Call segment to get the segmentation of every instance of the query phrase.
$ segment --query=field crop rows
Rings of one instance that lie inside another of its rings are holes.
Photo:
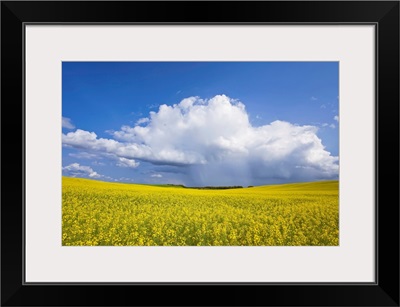
[[[157,245],[180,246],[250,246],[339,245],[339,222],[338,181],[329,181],[223,190],[202,190],[183,188],[100,182],[92,180],[63,177],[62,182],[62,245],[67,246],[93,245],[110,246],[153,246]]]

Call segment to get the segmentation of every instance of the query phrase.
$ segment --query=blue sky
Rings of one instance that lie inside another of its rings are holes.
[[[64,62],[62,66],[63,174],[69,176],[86,177],[100,180],[145,183],[172,183],[189,185],[250,185],[331,179],[338,179],[338,149],[339,107],[338,62]]]

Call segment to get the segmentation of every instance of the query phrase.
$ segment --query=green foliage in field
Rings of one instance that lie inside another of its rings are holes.
[[[174,246],[248,246],[339,245],[339,225],[338,181],[329,181],[221,190],[204,190],[179,187],[157,186],[100,182],[92,180],[63,177],[62,182],[62,245],[143,246],[165,245]]]

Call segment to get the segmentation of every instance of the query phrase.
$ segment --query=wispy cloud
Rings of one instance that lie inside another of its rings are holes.
[[[78,159],[101,159],[101,158],[98,154],[90,153],[82,151],[75,153],[69,153],[69,156]]]
[[[106,164],[107,163],[96,161],[94,161],[90,164],[98,166],[105,166]]]
[[[146,106],[150,109],[154,109],[159,107],[161,105],[157,104],[150,104]]]
[[[133,182],[135,181],[131,178],[126,177],[122,177],[118,179],[118,181],[125,182]]]
[[[144,124],[149,122],[151,120],[148,118],[140,118],[136,123],[136,125],[139,125]]]
[[[75,129],[75,126],[72,124],[71,119],[66,117],[62,117],[62,127],[68,129]]]

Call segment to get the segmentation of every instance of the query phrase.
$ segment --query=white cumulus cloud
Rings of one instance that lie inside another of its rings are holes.
[[[339,122],[339,116],[335,115],[337,116],[334,116],[334,120],[338,122]]]
[[[99,174],[92,169],[92,168],[88,166],[84,166],[77,163],[73,163],[69,165],[62,168],[63,173],[69,176],[76,177],[84,177],[97,178],[101,178],[105,176]]]
[[[140,163],[139,163],[132,159],[122,158],[124,157],[119,157],[117,161],[116,165],[122,167],[134,168],[138,167]]]
[[[338,174],[338,157],[332,155],[326,150],[317,134],[318,127],[310,125],[299,126],[285,121],[275,121],[267,125],[256,127],[252,126],[244,104],[224,95],[219,95],[207,100],[194,97],[185,98],[179,103],[171,106],[161,105],[157,112],[150,112],[148,120],[144,125],[124,126],[118,131],[112,132],[113,139],[98,138],[96,133],[79,129],[62,135],[63,145],[87,151],[113,155],[118,158],[143,160],[157,165],[176,166],[196,184],[214,185],[233,184],[266,184],[270,182],[301,181],[336,178]]]

